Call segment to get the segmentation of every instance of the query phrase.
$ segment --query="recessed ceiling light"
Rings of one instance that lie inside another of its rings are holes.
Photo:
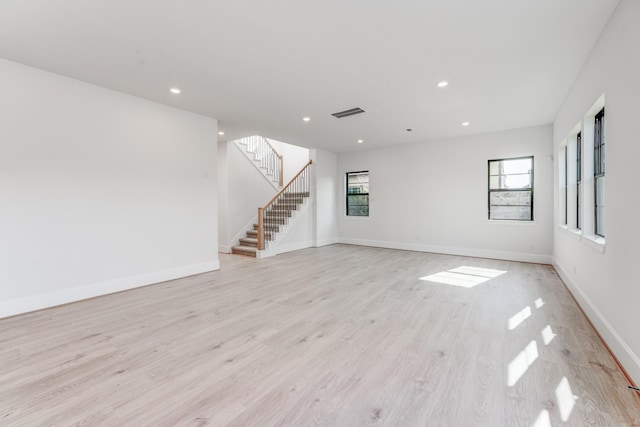
[[[305,117],[304,116],[303,121],[308,122],[311,120],[310,117]]]
[[[363,139],[359,139],[358,138],[357,143],[361,144],[365,141]]]
[[[180,94],[181,92],[182,91],[178,88],[175,87],[170,89],[170,92],[174,94]]]
[[[437,84],[438,87],[443,88],[447,86],[448,86],[449,83],[446,81],[442,81]]]
[[[462,123],[462,126],[466,126],[465,127],[470,125],[470,122],[466,121]]]
[[[224,131],[219,131],[218,134],[219,135],[221,136],[225,134]]]

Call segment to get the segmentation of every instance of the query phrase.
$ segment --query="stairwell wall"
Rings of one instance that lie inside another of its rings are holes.
[[[284,185],[290,182],[293,177],[304,167],[310,158],[310,154],[309,149],[280,141],[268,139],[277,152],[283,156],[283,179]]]
[[[236,245],[238,237],[244,237],[245,233],[257,219],[257,211],[259,207],[263,206],[278,193],[274,188],[247,158],[233,142],[219,142],[219,148],[220,156],[218,160],[220,189],[219,240],[219,251],[226,253],[231,253],[231,246]]]

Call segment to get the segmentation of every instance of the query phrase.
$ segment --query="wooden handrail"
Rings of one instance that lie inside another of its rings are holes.
[[[258,245],[258,249],[264,249],[264,234],[263,213],[263,208],[258,208],[258,226],[257,235]]]
[[[312,160],[309,160],[307,164],[291,179],[289,183],[268,202],[262,209],[266,209],[270,206],[289,188],[293,183],[305,170],[308,166],[312,164]]]
[[[306,191],[289,192],[288,190],[295,185],[302,185],[301,190],[306,190],[307,196],[310,189],[310,178],[308,176],[301,177],[313,162],[310,159],[305,166],[292,178],[288,184],[284,187],[263,207],[258,208],[258,250],[265,250],[265,240],[266,234],[264,229],[265,225],[265,217],[269,208],[285,194],[302,194]],[[284,215],[270,220],[270,225],[283,224],[286,220]],[[301,182],[297,184],[298,178],[301,178]],[[289,214],[285,215],[288,217]]]

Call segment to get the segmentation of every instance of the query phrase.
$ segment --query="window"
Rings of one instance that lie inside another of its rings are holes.
[[[488,165],[489,172],[488,207],[488,219],[493,220],[510,220],[533,221],[533,156],[507,159],[489,160]]]
[[[595,225],[594,230],[595,234],[604,237],[605,233],[605,113],[604,108],[596,114],[594,124],[594,187],[595,193],[594,197]]]
[[[369,171],[362,171],[360,172],[350,172],[346,174],[346,182],[347,186],[346,191],[346,216],[369,216]]]
[[[564,203],[564,224],[567,225],[568,223],[568,145],[565,145],[564,150],[564,197],[563,195]]]
[[[582,202],[581,198],[582,182],[582,136],[580,131],[576,137],[576,200],[576,229],[582,229],[581,216],[581,208]]]

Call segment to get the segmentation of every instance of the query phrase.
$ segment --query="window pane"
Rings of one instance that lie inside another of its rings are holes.
[[[515,191],[511,192],[507,191],[500,191],[496,192],[490,192],[490,205],[495,206],[499,206],[522,205],[529,206],[531,203],[531,191]]]
[[[605,211],[604,207],[605,206],[596,208],[596,234],[603,236],[605,235]]]
[[[369,195],[347,195],[347,205],[348,203],[347,211],[347,215],[352,216],[369,216]]]
[[[604,110],[603,108],[602,113],[600,127],[601,152],[600,157],[600,170],[604,175],[605,171],[606,157],[605,155],[606,153],[605,146],[605,121]]]
[[[532,158],[525,158],[523,159],[513,159],[503,160],[503,166],[505,174],[530,174],[532,167]]]
[[[605,177],[601,176],[596,178],[595,186],[596,186],[595,198],[596,214],[596,219],[595,230],[596,234],[603,236],[605,235],[604,221],[605,215]]]
[[[349,206],[368,206],[369,200],[369,196],[367,195],[351,195],[351,194],[347,196],[347,201],[348,199]]]
[[[581,156],[582,158],[581,132],[577,134],[576,143],[576,182],[580,182],[582,178],[582,161]]]
[[[490,176],[490,189],[510,189],[531,188],[531,174],[517,174],[515,175],[510,175]]]
[[[560,195],[560,199],[564,205],[560,207],[561,212],[560,216],[561,214],[560,220],[562,224],[567,225],[567,189],[566,187],[562,187],[559,189]]]
[[[490,175],[519,174],[527,174],[531,172],[532,166],[532,158],[523,158],[521,159],[508,159],[491,161],[490,166]]]
[[[596,206],[600,207],[604,207],[605,203],[605,178],[606,177],[603,176],[596,178]]]
[[[594,175],[605,174],[605,131],[604,127],[605,125],[604,108],[595,116],[594,127]]]
[[[500,175],[500,167],[502,163],[501,161],[491,161],[489,167],[489,174],[492,175]]]
[[[491,209],[489,218],[497,220],[529,220],[532,218],[531,213],[531,206],[492,206]]]
[[[493,190],[496,189],[501,189],[500,184],[500,177],[498,176],[490,176],[489,179],[489,189]]]
[[[347,175],[347,186],[349,194],[368,193],[369,191],[369,178],[368,173],[359,173],[351,174],[351,173]]]
[[[577,185],[577,198],[576,219],[576,224],[578,229],[581,229],[581,208],[582,204],[581,197],[581,191],[582,191],[580,182],[578,182]]]

